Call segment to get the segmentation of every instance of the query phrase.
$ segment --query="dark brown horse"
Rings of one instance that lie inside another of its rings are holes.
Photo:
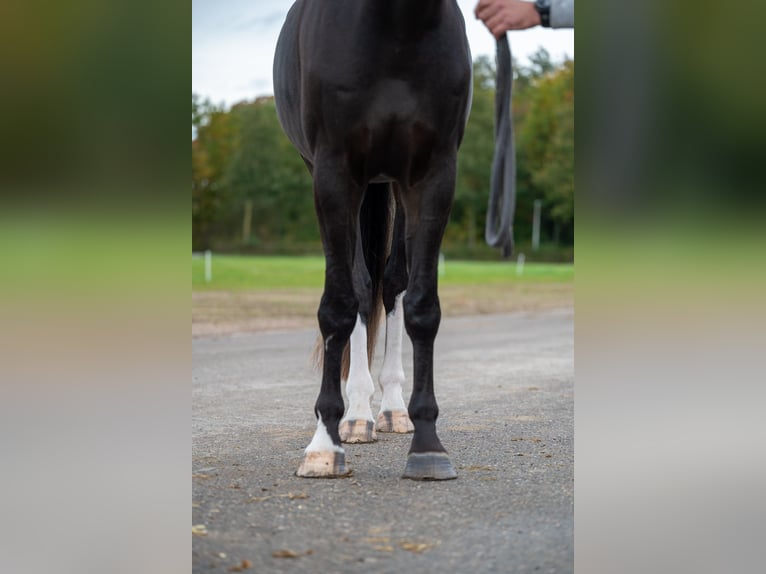
[[[304,477],[335,477],[349,474],[341,442],[372,442],[380,432],[414,432],[404,476],[415,479],[451,479],[457,475],[436,432],[438,409],[434,393],[433,348],[441,316],[437,287],[439,250],[455,192],[457,154],[470,108],[472,64],[462,14],[454,0],[297,0],[288,14],[278,42],[274,66],[274,85],[278,114],[284,130],[305,161],[313,177],[315,203],[326,260],[325,288],[317,313],[325,351],[321,388],[315,407],[317,429],[297,474]],[[387,315],[386,356],[380,382],[384,393],[378,419],[374,422],[369,402],[374,389],[369,370],[369,351],[382,301]],[[413,391],[406,412],[402,397],[401,339],[402,319],[414,349]],[[350,406],[345,416],[341,385],[343,352],[351,339],[347,391]]]

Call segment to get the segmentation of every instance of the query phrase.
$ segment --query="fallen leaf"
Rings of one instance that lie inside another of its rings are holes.
[[[207,533],[206,526],[203,524],[199,524],[197,525],[193,525],[192,528],[192,534],[196,536],[206,536],[208,532]]]
[[[400,547],[410,552],[417,553],[422,553],[435,547],[439,543],[419,543],[404,541],[400,543]]]
[[[291,550],[287,549],[283,549],[272,552],[272,557],[277,558],[298,558],[299,554]]]
[[[385,552],[394,552],[394,547],[389,545],[385,545],[387,546],[373,546],[373,549],[378,551]]]
[[[246,560],[242,560],[240,564],[236,565],[233,566],[228,569],[228,571],[233,572],[241,572],[252,567],[252,563],[249,560],[245,559]]]
[[[192,476],[193,480],[194,478],[199,479],[209,479],[210,477],[209,475],[201,473],[193,473]]]
[[[270,495],[259,497],[251,497],[246,500],[246,502],[259,502],[267,500],[274,498],[287,498],[291,500],[301,499],[305,499],[309,498],[309,495],[305,493],[291,493],[284,494]]]
[[[390,543],[390,538],[388,537],[369,537],[362,539],[366,542],[369,543]]]

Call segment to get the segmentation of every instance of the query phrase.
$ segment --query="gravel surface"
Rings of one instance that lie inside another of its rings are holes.
[[[440,413],[438,432],[458,472],[457,481],[417,482],[401,479],[411,436],[380,434],[377,444],[346,446],[347,461],[354,473],[347,479],[303,479],[293,476],[315,427],[313,410],[320,379],[308,364],[317,329],[193,339],[193,475],[193,572],[443,572],[459,573],[506,572],[561,573],[573,571],[573,312],[566,309],[530,314],[486,315],[444,319],[436,342],[435,377]],[[411,346],[405,345],[405,371],[411,379]],[[382,358],[378,353],[372,367],[376,378]],[[380,390],[373,397],[373,412],[377,414]],[[404,395],[407,401],[412,383],[409,379]]]

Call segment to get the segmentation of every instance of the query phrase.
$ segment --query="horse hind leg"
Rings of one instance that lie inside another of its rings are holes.
[[[386,328],[385,351],[379,382],[382,392],[382,398],[376,426],[378,432],[391,433],[410,433],[414,431],[414,427],[409,417],[403,397],[403,385],[406,380],[402,362],[402,348],[404,319],[403,300],[407,283],[404,230],[404,214],[400,204],[397,208],[391,251],[384,274],[383,301],[386,313]]]
[[[339,432],[342,443],[369,443],[377,440],[370,400],[374,392],[374,385],[369,371],[367,351],[367,326],[359,313],[350,340],[350,360],[346,391],[349,404],[348,409],[340,424]]]
[[[350,357],[346,390],[349,401],[348,411],[341,422],[340,433],[343,442],[358,443],[374,442],[377,438],[370,402],[375,389],[370,371],[371,358],[374,353],[377,330],[382,308],[381,291],[384,277],[389,240],[392,202],[391,188],[388,183],[368,184],[359,212],[353,274],[354,288],[359,304],[359,312],[350,343]]]
[[[384,360],[379,379],[379,383],[383,392],[376,428],[379,432],[390,433],[409,433],[414,432],[414,427],[409,417],[403,397],[402,387],[405,381],[405,376],[402,361],[403,319],[403,308],[402,301],[405,291],[396,296],[394,308],[386,317],[386,342]]]

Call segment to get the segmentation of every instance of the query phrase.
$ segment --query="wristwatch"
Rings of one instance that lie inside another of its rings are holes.
[[[541,19],[541,25],[544,27],[550,27],[550,0],[535,0],[534,6],[536,10],[539,14]]]

